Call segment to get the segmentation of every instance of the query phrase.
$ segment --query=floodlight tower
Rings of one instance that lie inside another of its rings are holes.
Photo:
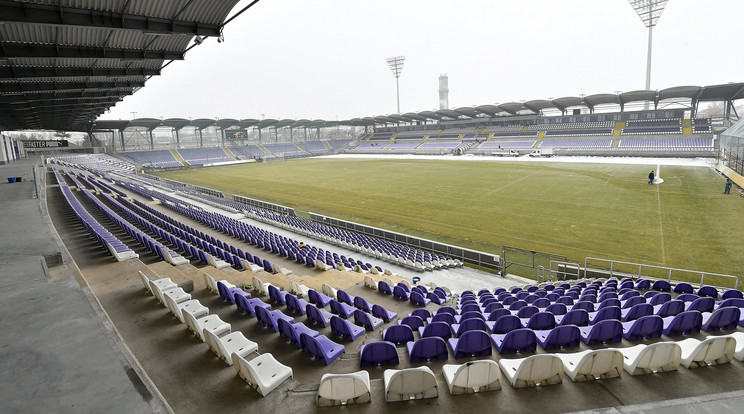
[[[398,56],[386,59],[387,62],[396,80],[396,86],[397,108],[397,113],[400,114],[399,84],[399,78],[402,71],[403,65],[405,61],[405,56]]]
[[[645,89],[650,90],[651,61],[652,57],[652,36],[653,28],[658,22],[669,0],[628,0],[629,4],[631,5],[645,25],[649,29],[648,34],[647,69],[646,67],[646,80]],[[648,109],[648,102],[646,102],[645,109]]]

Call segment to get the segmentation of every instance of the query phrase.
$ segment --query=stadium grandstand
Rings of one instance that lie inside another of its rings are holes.
[[[592,157],[619,163],[632,159],[644,166],[672,158],[703,164],[722,186],[727,178],[744,188],[744,119],[739,120],[733,104],[744,97],[744,83],[610,93],[335,120],[227,118],[102,120],[98,116],[146,85],[146,81],[208,37],[221,39],[224,26],[257,3],[226,0],[0,1],[0,171],[5,182],[0,187],[2,346],[0,350],[0,404],[3,412],[309,412],[335,410],[358,412],[399,412],[421,409],[439,413],[491,410],[510,412],[660,412],[683,407],[690,412],[737,412],[744,401],[744,296],[739,276],[587,256],[580,258],[508,246],[495,253],[398,231],[313,212],[224,189],[219,178],[202,185],[165,178],[164,172],[214,172],[224,168],[254,168],[239,178],[252,186],[250,173],[267,166],[294,166],[308,159],[484,160],[505,163],[501,156],[548,155],[568,164]],[[84,134],[82,144],[65,139],[21,139],[16,131],[70,131]],[[384,197],[350,181],[334,192],[358,191],[355,207],[371,208]],[[700,114],[700,104],[722,103],[724,117]],[[338,195],[299,191],[303,197],[333,199]],[[425,191],[449,192],[433,179]],[[699,209],[711,201],[703,197],[692,201]],[[484,212],[481,223],[494,218]]]

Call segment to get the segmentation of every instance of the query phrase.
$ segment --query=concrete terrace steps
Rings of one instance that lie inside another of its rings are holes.
[[[176,160],[183,164],[185,166],[189,166],[190,164],[186,161],[185,160],[176,149],[171,149],[169,150]]]
[[[221,149],[230,157],[237,160],[239,158],[234,154],[225,146],[221,146]]]

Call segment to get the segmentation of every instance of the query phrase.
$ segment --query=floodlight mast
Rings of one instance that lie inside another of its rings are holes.
[[[651,63],[652,55],[652,42],[653,28],[658,22],[669,0],[628,0],[629,3],[634,9],[642,21],[649,30],[648,37],[647,65],[646,70],[646,77],[645,90],[650,90]],[[646,101],[644,109],[648,109],[649,104]]]
[[[402,71],[403,65],[405,61],[405,56],[398,56],[386,59],[387,62],[396,80],[396,87],[397,109],[397,113],[400,114],[399,84],[399,78]]]

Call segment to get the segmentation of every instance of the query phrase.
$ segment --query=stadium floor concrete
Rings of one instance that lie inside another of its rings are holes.
[[[382,328],[365,334],[353,343],[345,343],[347,352],[329,367],[314,361],[259,325],[255,319],[247,319],[207,290],[199,276],[204,269],[219,278],[246,280],[248,272],[225,271],[188,265],[173,267],[154,260],[145,253],[138,259],[116,263],[85,235],[69,216],[69,208],[60,203],[59,190],[48,186],[48,201],[52,220],[75,261],[129,348],[175,413],[216,412],[329,411],[339,408],[316,409],[315,397],[320,376],[327,372],[340,373],[358,371],[358,349],[364,343],[380,340]],[[502,377],[502,391],[455,397],[450,396],[441,373],[443,363],[461,364],[471,359],[455,359],[450,356],[449,360],[426,364],[436,373],[440,398],[399,403],[384,403],[382,373],[387,367],[368,369],[372,382],[372,403],[343,409],[358,412],[401,412],[413,409],[440,412],[463,412],[486,408],[506,412],[568,412],[582,410],[617,412],[665,412],[682,407],[689,412],[710,412],[709,407],[725,410],[742,401],[744,365],[737,361],[716,367],[634,377],[623,373],[622,378],[574,384],[567,378],[562,385],[517,390],[510,387]],[[211,353],[206,345],[194,337],[142,288],[136,273],[139,269],[150,275],[194,280],[193,295],[231,325],[259,344],[259,353],[270,352],[281,362],[294,367],[294,377],[263,399]],[[361,286],[359,275],[335,272],[339,285],[353,295],[359,295],[404,315],[414,309],[409,303],[398,301]],[[259,274],[264,280],[287,286],[287,277]],[[396,368],[410,367],[405,349],[398,347],[401,363]],[[341,342],[327,327],[320,332]],[[95,376],[80,375],[95,383]],[[491,359],[498,360],[501,356],[495,353]],[[624,341],[620,346],[631,345]]]

